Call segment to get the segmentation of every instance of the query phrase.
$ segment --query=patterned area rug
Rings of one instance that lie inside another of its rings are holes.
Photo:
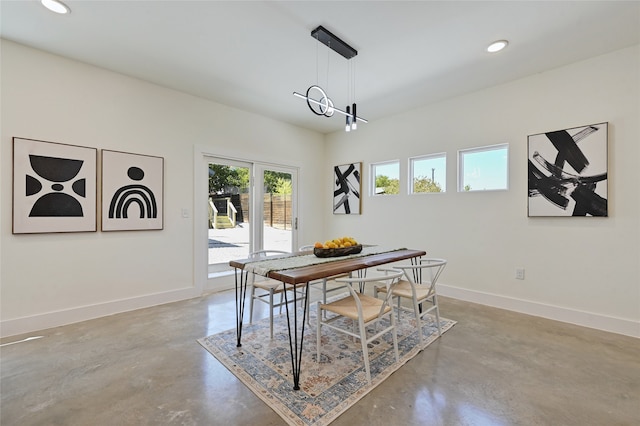
[[[199,343],[213,355],[290,425],[307,425],[320,426],[327,425],[381,383],[395,371],[439,337],[434,318],[423,326],[423,343],[419,341],[414,319],[410,319],[411,314],[403,312],[398,327],[398,338],[400,362],[395,363],[392,337],[389,332],[369,346],[369,351],[372,385],[368,384],[364,367],[360,342],[326,327],[322,327],[322,346],[320,363],[316,362],[315,310],[312,306],[310,324],[305,326],[300,382],[300,390],[294,392],[286,317],[284,314],[274,318],[274,339],[269,340],[269,318],[243,325],[242,347],[236,347],[236,328],[200,339]],[[452,327],[456,322],[441,317],[441,325],[443,333]],[[303,317],[300,311],[299,320]]]

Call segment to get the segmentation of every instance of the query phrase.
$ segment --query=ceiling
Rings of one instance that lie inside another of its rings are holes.
[[[640,43],[640,1],[530,1],[366,1],[108,1],[66,0],[72,12],[67,15],[58,15],[48,11],[36,1],[1,0],[0,7],[2,38],[131,76],[237,108],[324,133],[343,130],[344,120],[339,114],[329,118],[314,115],[303,100],[291,95],[294,91],[305,93],[309,86],[319,84],[338,107],[343,108],[350,100],[349,93],[354,93],[359,115],[371,121],[396,114],[433,102],[503,83]],[[348,61],[311,37],[310,32],[320,24],[356,49],[359,54]],[[511,44],[501,52],[491,55],[485,50],[489,42],[507,38]]]

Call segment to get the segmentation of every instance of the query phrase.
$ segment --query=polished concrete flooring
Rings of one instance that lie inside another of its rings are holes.
[[[234,292],[223,292],[191,300],[169,304],[4,339],[0,354],[1,364],[0,425],[285,425],[284,421],[195,341],[200,338],[235,326]],[[459,323],[336,420],[334,425],[640,425],[640,340],[441,297],[441,314]],[[40,339],[6,345],[30,336],[45,336]]]

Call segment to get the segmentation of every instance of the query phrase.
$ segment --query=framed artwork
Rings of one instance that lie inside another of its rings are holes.
[[[604,217],[608,216],[608,155],[608,122],[590,125],[528,136],[528,216],[595,216]]]
[[[13,137],[13,214],[12,233],[17,234],[73,232],[95,232],[97,228],[97,149],[51,142]]]
[[[353,164],[339,165],[334,167],[334,181],[333,204],[333,214],[361,214],[361,163],[351,163]]]
[[[163,229],[163,199],[164,159],[160,157],[128,153],[106,150],[102,150],[102,231],[149,230],[158,230]]]

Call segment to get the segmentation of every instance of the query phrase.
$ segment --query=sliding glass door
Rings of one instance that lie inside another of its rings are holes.
[[[209,274],[223,273],[231,270],[228,264],[230,260],[245,258],[253,251],[264,249],[287,251],[294,251],[296,215],[295,190],[297,182],[297,172],[294,168],[211,157],[208,160],[208,185],[209,191],[208,250]]]
[[[269,166],[268,168],[262,167],[257,167],[257,174],[261,175],[262,181],[260,186],[261,192],[262,210],[263,214],[261,239],[263,243],[263,249],[286,251],[294,250],[293,243],[294,208],[293,203],[293,173],[285,169]]]

